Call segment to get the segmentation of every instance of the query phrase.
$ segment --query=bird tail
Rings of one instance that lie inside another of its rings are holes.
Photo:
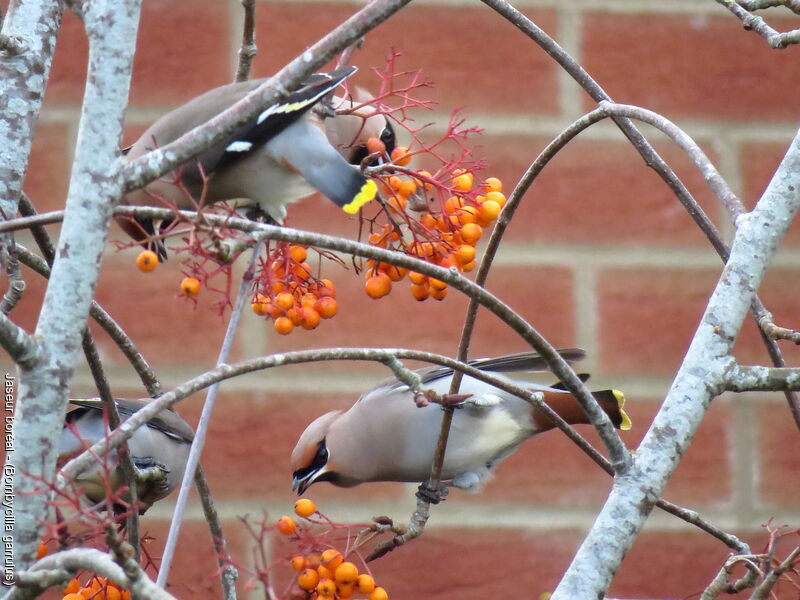
[[[632,421],[623,409],[625,402],[625,396],[621,391],[612,389],[591,392],[599,404],[617,429],[628,430],[632,428]],[[589,421],[577,400],[570,393],[558,391],[544,392],[544,401],[562,418],[569,424],[587,424]],[[555,427],[552,423],[539,412],[535,410],[534,418],[539,430],[543,431]]]

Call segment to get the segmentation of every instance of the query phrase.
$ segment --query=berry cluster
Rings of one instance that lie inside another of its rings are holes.
[[[92,575],[85,585],[81,586],[77,578],[73,578],[62,591],[63,595],[62,600],[131,600],[131,595],[130,591],[122,589],[112,581],[96,575]]]
[[[257,291],[254,296],[251,306],[252,312],[273,320],[275,330],[282,335],[289,335],[297,326],[309,330],[315,329],[319,324],[321,319],[329,319],[336,315],[338,308],[335,286],[331,280],[314,278],[307,260],[307,248],[302,246],[278,243],[273,251],[267,251],[269,266],[262,265],[262,269],[256,285]]]
[[[435,177],[426,171],[410,171],[403,176],[398,175],[382,176],[381,181],[387,198],[384,202],[386,216],[390,222],[377,228],[377,219],[373,220],[374,230],[367,240],[372,245],[401,252],[446,268],[456,267],[461,273],[470,271],[475,268],[476,246],[485,228],[493,225],[506,201],[500,180],[493,177],[486,179],[478,189],[474,188],[474,173],[461,169],[456,169],[448,174]],[[419,302],[431,297],[442,301],[447,295],[447,283],[391,265],[370,260],[365,275],[365,292],[372,298],[381,298],[391,292],[393,282],[401,281],[407,274],[411,283],[410,292]],[[410,158],[407,148],[399,148],[392,155],[394,165],[407,165]],[[407,209],[415,211],[419,216],[411,216]],[[440,198],[428,198],[433,193]]]
[[[360,573],[356,564],[345,560],[345,555],[337,548],[328,548],[320,553],[299,554],[292,557],[289,562],[293,570],[297,572],[295,580],[298,588],[304,593],[304,597],[313,600],[343,600],[359,594],[366,596],[370,600],[388,600],[388,595],[384,588],[377,586],[373,577],[367,573]],[[318,512],[315,503],[308,499],[300,499],[295,504],[295,513],[306,520]],[[291,516],[282,516],[274,526],[283,535],[293,535],[297,530],[297,524]]]

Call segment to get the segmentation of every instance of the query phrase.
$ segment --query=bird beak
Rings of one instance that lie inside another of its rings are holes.
[[[293,477],[292,490],[297,492],[298,496],[302,495],[316,480],[319,476],[325,472],[324,468],[310,472],[302,476],[296,475]]]

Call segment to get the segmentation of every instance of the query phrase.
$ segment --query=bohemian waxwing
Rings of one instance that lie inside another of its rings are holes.
[[[391,380],[361,396],[349,410],[329,412],[313,421],[301,435],[292,453],[293,487],[300,495],[315,482],[326,481],[343,488],[374,481],[423,482],[429,478],[443,412],[438,404],[417,407],[408,387],[396,380]],[[454,487],[473,491],[480,489],[496,465],[516,451],[522,442],[555,427],[528,402],[466,375],[460,387],[460,393],[471,395],[454,413],[441,479]],[[539,392],[546,403],[570,424],[589,423],[576,399],[565,390],[506,378],[498,373],[518,371],[542,371],[548,369],[544,361],[537,353],[522,353],[494,358],[473,360],[469,364],[527,389]],[[630,429],[631,421],[623,410],[624,396],[617,390],[605,390],[592,393],[617,428]],[[425,386],[440,394],[448,393],[453,370],[443,367],[432,367],[416,371]],[[559,350],[564,360],[575,361],[585,357],[585,351],[578,349]]]
[[[319,191],[348,213],[354,214],[377,194],[377,185],[364,177],[358,168],[364,155],[360,149],[371,136],[383,140],[388,152],[394,148],[394,133],[386,118],[371,108],[358,109],[363,116],[337,115],[324,119],[312,108],[358,69],[354,67],[344,67],[326,74],[314,74],[282,102],[266,107],[254,118],[174,172],[124,196],[120,204],[137,206],[174,207],[184,210],[193,210],[199,205],[232,200],[237,208],[257,207],[278,224],[286,217],[285,205]],[[265,81],[261,79],[224,85],[204,93],[160,118],[125,152],[128,160],[133,160],[156,148],[168,144],[195,127],[201,125],[241,99]],[[169,222],[157,224],[148,219],[119,217],[118,222],[122,229],[137,242],[164,231]],[[154,242],[149,244],[162,260],[167,257],[162,243]]]
[[[137,493],[140,514],[144,513],[153,503],[169,495],[180,483],[183,477],[194,432],[190,426],[176,413],[170,410],[164,410],[158,416],[136,430],[128,441],[129,452],[137,472]],[[60,435],[58,463],[59,467],[91,445],[107,436],[109,432],[103,411],[103,402],[98,398],[69,400],[78,407],[68,412]],[[75,485],[82,490],[83,496],[93,503],[99,503],[105,498],[107,489],[117,490],[124,483],[115,451],[109,454],[107,470],[104,482],[104,467],[87,470],[75,477]],[[143,400],[115,399],[120,418],[124,421],[148,403]]]

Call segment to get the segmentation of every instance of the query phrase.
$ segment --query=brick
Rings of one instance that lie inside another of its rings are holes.
[[[761,500],[771,506],[778,506],[797,509],[800,491],[800,482],[789,474],[797,473],[800,466],[800,441],[798,441],[797,428],[789,412],[783,394],[773,394],[766,398],[760,395],[749,395],[753,400],[758,397],[761,401],[757,403],[758,444],[759,458],[758,477]]]
[[[762,195],[786,152],[788,143],[758,143],[754,142],[743,144],[740,150],[740,159],[739,166],[742,176],[744,191],[743,201],[748,208],[752,208]],[[800,227],[796,218],[788,230],[781,246],[792,248],[800,244]]]
[[[420,91],[419,97],[439,102],[435,109],[448,113],[457,106],[465,106],[471,111],[509,112],[523,110],[540,114],[553,114],[557,109],[557,89],[555,64],[504,20],[494,18],[482,7],[458,7],[411,6],[401,11],[368,35],[364,49],[356,53],[353,62],[363,68],[356,81],[374,90],[379,86],[377,78],[369,72],[371,66],[382,68],[391,48],[404,52],[396,69],[403,71],[422,69],[425,76],[434,82],[435,88]],[[277,2],[259,5],[257,32],[262,50],[255,60],[254,75],[269,76],[352,14],[356,7],[332,7],[324,3],[306,3]],[[528,12],[542,28],[551,32],[556,29],[556,17],[552,11],[540,10]],[[285,24],[303,22],[302,34]],[[415,117],[420,124],[425,122],[424,110],[421,116]]]
[[[38,212],[63,209],[66,201],[70,169],[70,159],[71,153],[69,135],[66,126],[61,124],[40,122],[37,126],[31,152],[28,168],[23,187],[26,193]]]
[[[687,349],[718,278],[717,272],[698,270],[690,274],[674,269],[655,269],[648,271],[633,269],[608,269],[600,272],[598,278],[600,336],[603,371],[636,374],[667,374],[676,370]],[[792,323],[792,306],[796,306],[797,274],[790,270],[776,269],[767,277],[759,292],[768,309],[772,311],[779,323]],[[735,355],[742,361],[764,360],[764,351],[758,340],[758,335],[749,318],[735,347]],[[797,355],[797,348],[782,344],[782,349],[789,359]]]
[[[229,25],[227,4],[212,0],[155,0],[143,5],[138,37],[136,58],[131,89],[131,104],[140,105],[181,104],[207,90],[232,81],[234,68],[229,59]]]
[[[456,349],[467,304],[464,296],[452,290],[444,302],[429,300],[419,304],[410,294],[407,281],[400,282],[390,296],[377,300],[370,299],[363,291],[363,279],[335,268],[326,268],[325,274],[336,283],[339,313],[312,332],[298,331],[282,339],[270,331],[270,346],[283,351],[325,346],[377,346],[410,347],[453,355]],[[487,288],[527,318],[558,346],[574,345],[574,325],[571,275],[568,269],[547,268],[498,268],[488,281]],[[491,315],[480,315],[472,355],[481,356],[525,350],[525,344],[518,335],[502,325]],[[265,331],[272,327],[265,324]]]
[[[694,15],[635,15],[591,13],[586,12],[582,24],[583,65],[616,101],[640,105],[673,118],[710,118],[718,120],[756,118],[763,121],[793,120],[795,111],[791,103],[776,101],[800,90],[800,66],[788,53],[775,53],[756,33],[742,31],[741,22],[726,13],[716,16]],[[779,29],[795,27],[790,21],[776,19],[770,23]],[[591,103],[587,96],[583,104],[588,107]]]
[[[250,499],[260,504],[270,499],[285,503],[289,511],[296,498],[291,490],[292,472],[290,466],[290,455],[298,438],[308,424],[318,416],[332,410],[349,408],[357,397],[332,394],[321,394],[317,396],[282,393],[266,394],[241,394],[227,393],[220,396],[209,430],[208,439],[202,461],[216,499]],[[323,511],[326,503],[393,499],[404,492],[403,484],[375,484],[354,489],[341,489],[326,483],[320,483],[312,488],[310,493]],[[202,405],[200,401],[190,401],[181,406],[181,413],[193,426],[197,422]],[[289,367],[298,373],[303,366]],[[267,436],[257,432],[269,432]]]
[[[639,155],[627,141],[579,139],[571,143],[548,164],[532,185],[514,216],[508,235],[510,239],[541,243],[615,244],[620,245],[642,243],[649,245],[677,244],[707,247],[705,238],[671,191],[655,173],[645,165]],[[482,151],[490,165],[487,173],[495,174],[503,180],[506,193],[510,193],[536,156],[550,141],[542,138],[515,136],[504,137],[484,136]],[[719,204],[707,189],[700,174],[683,153],[668,145],[658,144],[656,149],[684,182],[711,219],[717,222],[720,213]],[[713,152],[708,151],[709,156],[714,160]]]
[[[408,598],[421,596],[475,600],[496,595],[499,589],[511,587],[525,591],[527,596],[535,598],[554,589],[578,545],[579,541],[575,533],[568,531],[548,531],[546,535],[512,529],[486,530],[439,528],[430,528],[410,546],[398,549],[375,564],[376,579],[394,598]]]

